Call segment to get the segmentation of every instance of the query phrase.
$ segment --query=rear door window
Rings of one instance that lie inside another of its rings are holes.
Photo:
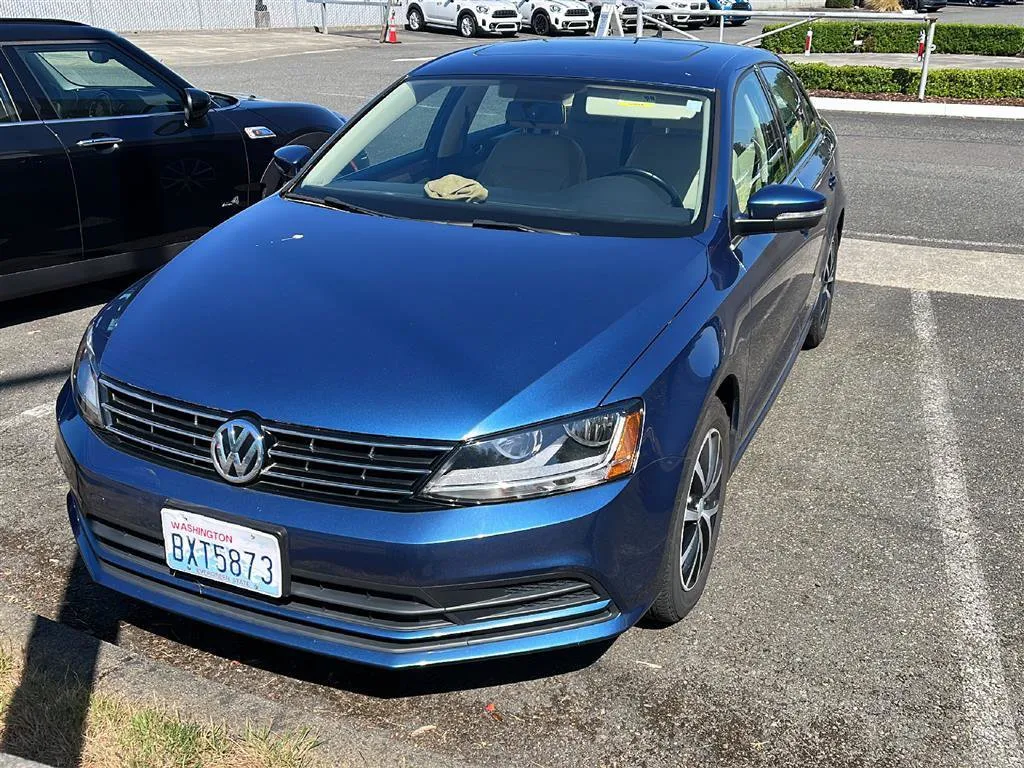
[[[818,128],[813,111],[799,86],[789,73],[776,66],[765,66],[762,71],[786,133],[789,151],[792,158],[799,159],[817,136]]]
[[[0,77],[0,124],[14,122],[18,120],[17,114],[13,104],[10,94],[1,75]]]

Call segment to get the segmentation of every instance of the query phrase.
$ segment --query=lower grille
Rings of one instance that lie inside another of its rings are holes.
[[[266,421],[262,425],[267,441],[267,465],[253,487],[271,492],[375,508],[422,509],[430,506],[412,498],[429,474],[435,470],[454,445],[450,443],[381,438],[344,434]],[[105,378],[101,380],[100,393],[107,435],[115,439],[123,449],[156,462],[215,478],[210,442],[218,427],[231,417],[225,412],[176,401]]]
[[[417,650],[475,639],[500,639],[527,632],[568,628],[605,620],[618,614],[611,602],[595,584],[576,576],[559,575],[524,581],[415,589],[360,585],[325,579],[303,568],[292,568],[290,592],[281,600],[271,601],[219,584],[202,581],[202,598],[196,594],[200,579],[173,573],[165,564],[163,543],[158,535],[129,528],[91,516],[84,519],[103,566],[177,591],[182,598],[225,604],[254,616],[270,616],[285,624],[345,635],[347,642],[384,648]]]

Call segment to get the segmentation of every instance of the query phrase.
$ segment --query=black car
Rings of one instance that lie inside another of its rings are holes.
[[[198,236],[263,196],[263,176],[276,149],[291,142],[317,148],[345,122],[339,115],[321,106],[272,102],[201,91],[115,33],[71,22],[0,19],[0,300],[152,267],[170,258]]]

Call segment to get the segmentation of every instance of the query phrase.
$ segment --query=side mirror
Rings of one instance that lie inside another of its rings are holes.
[[[297,145],[287,145],[279,148],[274,152],[273,159],[274,164],[282,175],[285,180],[289,180],[295,177],[308,161],[314,152],[308,146]]]
[[[212,98],[208,93],[199,89],[191,88],[186,88],[184,94],[185,124],[189,126],[201,122],[205,117],[212,106]]]
[[[774,184],[765,187],[752,194],[748,202],[748,213],[735,218],[732,223],[733,233],[746,235],[792,231],[809,229],[817,225],[825,214],[827,201],[823,195],[813,190],[798,186]]]

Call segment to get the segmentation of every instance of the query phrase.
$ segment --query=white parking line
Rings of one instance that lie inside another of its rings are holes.
[[[914,236],[883,233],[855,232],[844,233],[845,235],[872,240],[888,240],[926,245],[951,246],[969,248],[993,248],[997,249],[1011,247],[1011,244],[994,242],[933,238],[923,238]]]
[[[15,416],[0,420],[0,432],[5,432],[10,429],[20,425],[26,422],[44,417],[52,413],[54,408],[54,403],[44,403],[28,409]]]
[[[1007,690],[998,636],[994,627],[987,585],[979,563],[975,543],[977,532],[964,476],[964,467],[957,441],[931,299],[927,292],[913,291],[910,297],[915,331],[919,341],[918,374],[938,517],[944,549],[945,571],[956,622],[953,650],[960,665],[965,713],[972,743],[965,753],[970,763],[978,768],[1022,767],[1024,759]]]

